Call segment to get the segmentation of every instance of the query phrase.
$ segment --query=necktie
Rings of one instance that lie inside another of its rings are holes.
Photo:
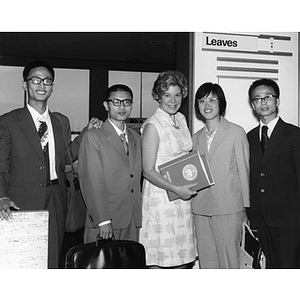
[[[40,125],[38,131],[38,135],[39,135],[42,148],[47,167],[47,182],[51,181],[50,180],[50,169],[49,159],[48,140],[48,127],[45,121],[41,121],[40,119]]]
[[[39,120],[40,124],[38,131],[38,135],[39,135],[42,147],[43,149],[45,146],[48,142],[48,129],[47,125],[45,121],[40,121]]]
[[[128,155],[128,145],[125,137],[125,133],[121,133],[119,136],[123,144],[124,149],[127,155]]]
[[[264,154],[265,150],[266,150],[269,138],[267,134],[268,128],[267,126],[262,126],[261,144],[261,146],[263,154]]]

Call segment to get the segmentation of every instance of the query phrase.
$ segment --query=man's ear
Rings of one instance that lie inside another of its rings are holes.
[[[27,82],[23,81],[22,84],[23,89],[26,91],[27,91]]]
[[[109,102],[105,101],[103,103],[104,108],[105,106],[106,111],[108,111],[108,103]]]

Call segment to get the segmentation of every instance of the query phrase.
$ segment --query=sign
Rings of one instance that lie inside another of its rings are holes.
[[[258,51],[258,36],[254,35],[241,35],[214,33],[203,33],[202,48],[203,50],[207,49],[212,50],[220,50],[241,51]]]

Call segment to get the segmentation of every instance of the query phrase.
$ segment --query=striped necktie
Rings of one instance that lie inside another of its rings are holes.
[[[126,154],[128,155],[128,144],[125,137],[125,133],[121,133],[119,136],[121,140]]]
[[[47,170],[47,183],[50,182],[50,161],[49,157],[48,138],[48,127],[45,121],[39,120],[40,124],[38,131],[38,135],[39,135],[42,148],[44,156],[46,162]]]
[[[40,125],[38,130],[38,134],[40,138],[40,141],[42,146],[43,149],[48,142],[48,127],[46,122],[40,120]]]

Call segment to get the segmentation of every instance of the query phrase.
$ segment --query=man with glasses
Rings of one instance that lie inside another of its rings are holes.
[[[86,221],[86,225],[84,237],[85,244],[86,243],[95,241],[98,234],[104,239],[112,238],[113,237],[118,240],[131,240],[138,241],[139,237],[139,228],[141,227],[142,217],[141,209],[142,205],[141,198],[141,142],[140,135],[125,124],[131,113],[133,102],[133,94],[130,88],[125,85],[117,84],[108,88],[103,105],[108,113],[108,117],[99,131],[91,129],[84,134],[80,145],[78,170],[83,194],[89,217]]]
[[[248,212],[251,227],[255,232],[261,243],[266,257],[266,268],[300,268],[300,129],[294,125],[286,123],[277,115],[280,102],[279,98],[280,94],[279,87],[275,81],[268,79],[261,79],[252,83],[249,89],[249,96],[252,108],[258,116],[260,120],[260,125],[248,132],[248,138],[250,146],[250,208]]]
[[[33,61],[23,69],[23,88],[26,92],[27,102],[25,106],[0,116],[0,220],[9,220],[12,216],[11,210],[49,210],[49,233],[48,268],[57,268],[63,240],[66,215],[67,197],[64,176],[65,166],[68,162],[64,139],[64,134],[69,144],[73,160],[77,159],[79,148],[79,144],[82,134],[71,144],[71,133],[69,119],[64,115],[51,113],[48,107],[48,101],[52,93],[55,74],[54,69],[45,61]],[[88,125],[88,129],[97,125],[98,120],[94,117]]]

